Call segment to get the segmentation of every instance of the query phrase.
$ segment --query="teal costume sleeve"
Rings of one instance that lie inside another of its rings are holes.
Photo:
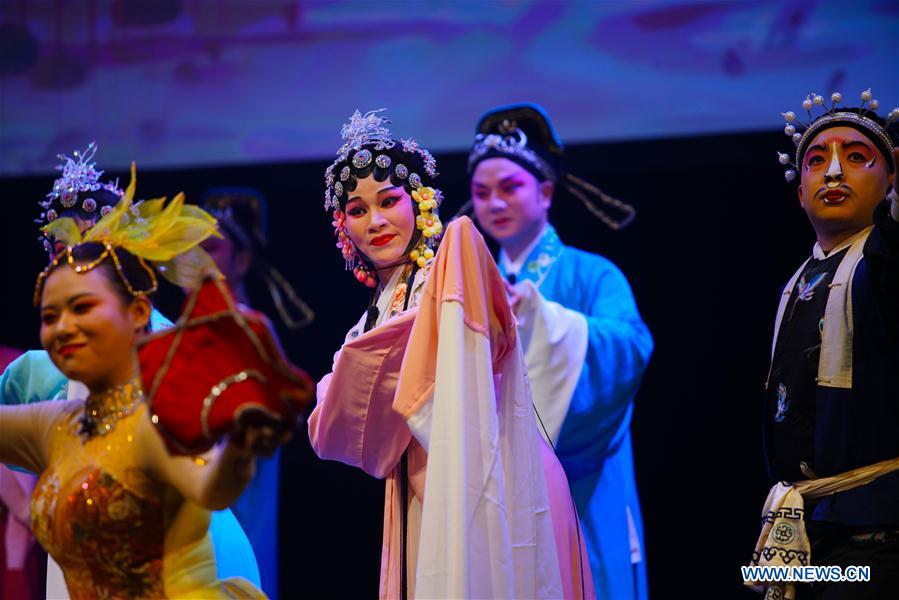
[[[210,530],[216,563],[218,577],[222,579],[233,577],[243,577],[261,589],[261,579],[256,559],[249,541],[246,535],[231,510],[226,509],[212,513]]]
[[[0,405],[28,404],[34,401],[64,399],[66,387],[68,381],[62,373],[54,366],[47,353],[42,350],[32,350],[23,354],[7,366],[0,379]]]

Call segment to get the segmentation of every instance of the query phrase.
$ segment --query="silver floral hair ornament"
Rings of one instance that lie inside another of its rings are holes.
[[[54,168],[61,172],[61,176],[54,180],[53,187],[44,200],[38,202],[42,211],[34,222],[43,226],[55,220],[64,212],[77,211],[83,218],[94,220],[106,215],[112,208],[108,199],[104,202],[89,196],[78,201],[79,194],[104,190],[110,193],[116,198],[116,203],[124,194],[117,181],[100,181],[104,171],[97,169],[94,159],[97,151],[97,142],[92,142],[82,151],[75,150],[71,157],[61,154],[57,156],[61,163]],[[47,251],[52,253],[53,247],[45,233],[38,237]],[[134,202],[130,210],[132,216],[139,217],[138,202]],[[126,223],[129,216],[125,214]]]
[[[826,102],[824,97],[813,92],[809,93],[802,103],[802,107],[808,115],[808,123],[804,122],[798,118],[795,112],[789,111],[781,113],[785,121],[784,132],[793,142],[796,148],[793,162],[789,154],[781,152],[777,152],[779,164],[789,167],[784,174],[786,181],[792,181],[796,178],[798,170],[808,146],[818,133],[827,128],[839,126],[849,126],[862,132],[876,145],[889,161],[896,146],[894,138],[897,134],[890,131],[894,124],[899,122],[899,107],[892,109],[884,120],[875,112],[879,107],[879,101],[874,99],[870,87],[860,94],[861,105],[857,108],[839,107],[843,102],[843,95],[839,92],[832,92],[830,99],[830,108],[826,109]],[[814,118],[813,113],[816,106],[824,112]]]
[[[380,109],[363,114],[357,109],[341,129],[341,136],[344,142],[337,151],[337,158],[325,171],[325,210],[338,209],[345,190],[345,185],[352,173],[351,167],[357,170],[365,169],[373,163],[380,168],[387,170],[394,164],[393,174],[400,180],[407,181],[414,190],[421,186],[421,176],[414,172],[410,172],[409,167],[402,163],[395,163],[391,155],[378,153],[393,150],[398,143],[404,153],[418,156],[423,164],[423,170],[430,179],[438,175],[436,161],[429,151],[420,147],[414,139],[393,140],[390,130],[386,127],[392,122],[379,114],[387,109]],[[348,161],[351,153],[353,154],[351,162],[340,169],[339,174],[335,176],[335,170],[340,164]]]
[[[377,274],[358,252],[349,236],[346,224],[346,215],[340,204],[347,199],[347,190],[354,188],[356,175],[367,176],[378,169],[410,192],[416,212],[416,227],[422,234],[419,242],[411,252],[410,259],[421,264],[432,257],[443,228],[437,212],[443,197],[441,192],[424,184],[438,175],[436,161],[429,151],[423,148],[413,139],[394,139],[389,128],[390,120],[382,115],[384,108],[363,114],[357,109],[341,128],[342,144],[337,151],[337,158],[326,169],[324,175],[325,190],[324,209],[332,212],[332,223],[347,270],[352,270],[359,281],[370,287],[377,285]]]
[[[71,158],[62,154],[57,156],[62,162],[54,168],[62,172],[61,176],[54,181],[53,188],[47,195],[45,200],[38,203],[45,211],[37,222],[46,223],[55,219],[58,214],[59,210],[54,208],[54,203],[58,203],[61,208],[66,209],[73,208],[77,202],[78,193],[96,191],[102,189],[109,191],[120,197],[125,193],[118,186],[118,182],[100,182],[103,171],[96,170],[96,163],[92,160],[98,148],[95,142],[91,142],[83,152],[74,151]],[[86,212],[91,213],[95,211],[97,207],[96,201],[88,197],[82,203],[81,208]]]

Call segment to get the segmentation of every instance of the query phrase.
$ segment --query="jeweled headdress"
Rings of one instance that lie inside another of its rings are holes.
[[[778,152],[778,159],[780,164],[791,167],[785,171],[785,180],[794,181],[799,167],[811,141],[824,129],[840,126],[846,126],[856,129],[868,137],[883,154],[888,162],[892,160],[892,154],[899,141],[899,132],[896,127],[899,123],[899,107],[892,109],[884,120],[875,112],[879,107],[879,101],[874,99],[870,87],[860,94],[861,104],[858,108],[842,107],[843,97],[839,92],[832,93],[830,98],[831,104],[830,109],[826,109],[825,97],[812,92],[803,100],[802,107],[808,115],[807,124],[799,119],[793,111],[781,113],[785,120],[784,133],[791,138],[796,147],[795,162],[791,162],[789,154]],[[816,106],[825,112],[813,118],[813,111]]]
[[[532,103],[521,103],[496,108],[489,111],[479,121],[474,143],[469,155],[468,170],[470,176],[481,161],[491,158],[506,158],[515,162],[530,172],[540,181],[550,181],[564,188],[584,204],[589,212],[613,229],[620,229],[628,225],[637,215],[634,207],[607,194],[597,187],[564,169],[564,149],[548,117],[541,107]],[[613,209],[621,215],[615,218],[597,204]],[[470,201],[460,209],[459,214],[470,211],[473,206]]]
[[[557,176],[556,170],[550,164],[534,151],[528,148],[528,138],[525,132],[517,127],[510,121],[506,120],[501,123],[498,133],[480,133],[476,135],[475,142],[469,157],[469,165],[475,165],[488,155],[519,158],[529,170],[535,170],[538,178],[556,182]]]
[[[347,192],[355,189],[356,181],[374,174],[379,181],[389,178],[393,185],[402,186],[413,197],[417,229],[421,232],[420,239],[410,254],[411,259],[421,264],[433,257],[435,245],[443,230],[437,211],[442,199],[440,191],[429,186],[438,173],[434,156],[412,139],[395,140],[387,126],[391,122],[381,115],[384,109],[361,114],[357,109],[340,130],[344,142],[337,151],[337,158],[325,171],[325,210],[331,210],[336,237],[348,270],[352,270],[359,281],[370,287],[377,285],[375,272],[366,259],[361,256],[350,239],[346,227],[346,218],[343,208],[348,197]]]
[[[97,151],[96,142],[91,142],[84,151],[74,151],[71,157],[62,154],[58,155],[61,163],[55,167],[62,175],[54,181],[52,189],[39,204],[42,210],[35,222],[42,225],[52,222],[62,215],[78,217],[86,221],[92,221],[108,213],[124,193],[118,186],[118,181],[101,181],[102,171],[97,169],[94,157]],[[52,254],[52,246],[46,236],[41,236],[38,240],[43,242],[45,249]]]
[[[78,201],[78,194],[82,192],[92,192],[104,189],[120,197],[125,193],[118,186],[118,181],[100,181],[103,171],[97,169],[96,164],[93,160],[97,150],[96,142],[91,142],[83,152],[74,151],[72,157],[61,154],[57,157],[63,162],[55,167],[63,174],[54,181],[53,188],[46,196],[46,200],[39,202],[40,206],[44,210],[37,222],[47,223],[55,220],[62,210],[75,208]],[[80,209],[89,214],[94,213],[98,208],[97,202],[89,197],[81,201]]]
[[[78,273],[88,272],[110,258],[126,290],[135,297],[152,294],[157,288],[156,271],[177,286],[192,287],[210,273],[218,274],[215,264],[199,245],[203,240],[212,235],[218,236],[216,219],[200,208],[185,204],[183,192],[167,204],[165,198],[144,201],[137,205],[132,205],[136,187],[136,166],[132,163],[130,184],[117,205],[83,234],[72,217],[60,217],[43,227],[41,231],[65,244],[66,248],[55,257],[39,276],[35,287],[34,304],[38,304],[43,283],[50,272],[65,261]],[[122,270],[117,249],[123,249],[135,256],[149,277],[151,284],[147,289],[134,287]],[[72,252],[76,247],[88,243],[99,243],[104,249],[97,258],[87,263],[79,263]],[[136,212],[131,209],[137,206]]]

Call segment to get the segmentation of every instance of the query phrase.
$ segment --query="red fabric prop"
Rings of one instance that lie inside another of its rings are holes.
[[[155,333],[141,343],[138,351],[142,380],[153,422],[162,434],[170,451],[177,454],[194,455],[205,452],[239,424],[266,424],[278,430],[294,429],[298,416],[313,402],[314,386],[309,376],[286,359],[265,316],[242,306],[238,307],[224,282],[209,277],[187,300],[182,316],[172,328]]]

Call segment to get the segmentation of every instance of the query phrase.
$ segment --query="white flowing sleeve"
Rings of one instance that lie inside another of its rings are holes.
[[[545,432],[552,444],[556,443],[569,408],[574,390],[581,375],[588,345],[588,325],[586,317],[580,313],[544,298],[531,280],[525,280],[515,285],[515,290],[523,297],[516,313],[522,346],[525,351],[525,362],[534,402]]]

